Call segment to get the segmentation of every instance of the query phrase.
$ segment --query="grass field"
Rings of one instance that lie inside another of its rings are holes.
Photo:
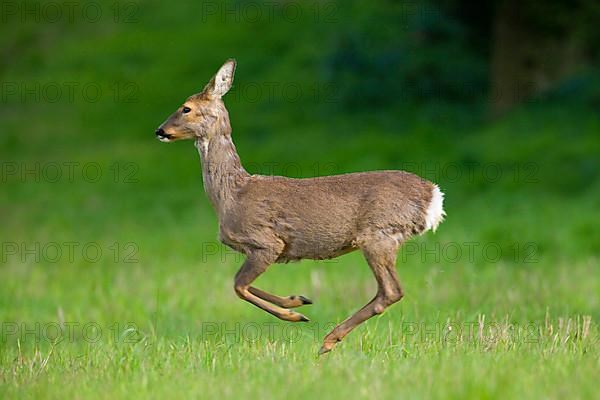
[[[264,398],[475,398],[595,398],[600,367],[600,164],[600,117],[585,105],[536,101],[494,122],[440,103],[421,107],[401,103],[369,113],[342,113],[335,102],[325,103],[305,94],[297,101],[286,100],[280,92],[251,102],[242,90],[254,82],[294,82],[306,89],[319,82],[319,67],[310,45],[284,50],[285,38],[293,36],[299,26],[280,23],[261,27],[263,34],[278,33],[262,46],[235,44],[251,32],[245,24],[231,24],[223,32],[210,22],[185,28],[187,9],[175,10],[151,1],[140,11],[138,24],[51,25],[38,37],[36,27],[24,26],[17,34],[32,50],[15,52],[13,64],[2,64],[3,81],[16,84],[17,94],[4,96],[0,117],[0,159],[1,163],[0,228],[0,398],[123,398],[127,397]],[[429,233],[406,244],[399,254],[398,271],[407,296],[383,315],[358,327],[330,355],[316,357],[323,337],[330,328],[370,300],[376,285],[360,253],[353,253],[335,260],[275,265],[256,282],[259,287],[282,295],[302,294],[315,302],[300,309],[312,322],[301,324],[285,323],[238,299],[232,290],[233,277],[244,258],[217,243],[217,220],[203,192],[198,154],[191,143],[160,144],[152,132],[186,96],[201,88],[225,58],[234,55],[239,59],[236,87],[225,101],[231,113],[234,139],[246,168],[255,173],[309,176],[377,169],[407,169],[439,183],[446,195],[447,219],[435,234]],[[95,103],[79,98],[52,102],[23,94],[23,82],[44,84],[71,82],[100,84],[104,93]],[[188,41],[212,38],[210,55],[188,49]],[[281,63],[257,62],[252,54],[284,53]],[[133,97],[115,97],[115,83]],[[336,27],[320,26],[314,36]]]

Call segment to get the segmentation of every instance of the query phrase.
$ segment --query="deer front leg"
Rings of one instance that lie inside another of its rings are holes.
[[[261,274],[265,271],[271,263],[268,258],[259,254],[254,254],[249,256],[235,276],[234,288],[236,293],[240,298],[249,302],[280,319],[293,322],[310,321],[307,317],[299,313],[274,305],[257,295],[257,288],[250,288],[250,284]],[[258,290],[263,295],[268,293]],[[268,295],[273,298],[280,296]],[[279,299],[286,300],[284,298]]]
[[[311,300],[303,296],[298,296],[294,295],[285,297],[274,295],[252,286],[248,287],[249,292],[262,299],[270,302],[276,305],[287,309],[292,308],[299,307],[303,305],[308,305],[313,303]]]
[[[368,263],[372,270],[378,285],[378,291],[374,298],[357,312],[337,326],[324,338],[324,342],[318,354],[327,353],[352,330],[361,323],[374,316],[383,313],[386,308],[398,301],[403,297],[403,292],[398,279],[395,267],[396,256],[398,245],[395,240],[386,236],[378,241],[362,247],[363,252]]]

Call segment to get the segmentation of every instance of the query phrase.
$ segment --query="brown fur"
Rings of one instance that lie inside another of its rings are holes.
[[[204,185],[208,197],[218,215],[220,240],[229,247],[245,254],[247,258],[236,276],[234,287],[239,297],[282,319],[290,321],[307,321],[307,317],[287,309],[312,302],[301,296],[282,297],[270,294],[250,285],[269,265],[304,259],[329,259],[358,249],[362,250],[378,284],[378,291],[373,300],[326,336],[321,353],[327,352],[359,323],[381,312],[402,297],[403,293],[396,274],[395,265],[397,249],[407,239],[426,230],[426,211],[432,200],[434,184],[404,171],[386,171],[357,173],[306,179],[253,175],[248,174],[242,166],[232,140],[228,113],[221,99],[231,86],[236,62],[228,60],[201,93],[190,97],[157,131],[157,135],[164,140],[194,139],[201,156]],[[183,114],[184,106],[192,110]]]

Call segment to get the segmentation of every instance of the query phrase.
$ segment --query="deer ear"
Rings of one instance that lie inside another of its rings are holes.
[[[212,98],[219,98],[226,94],[230,89],[232,85],[236,66],[236,62],[234,59],[230,59],[225,62],[204,89],[203,92]]]

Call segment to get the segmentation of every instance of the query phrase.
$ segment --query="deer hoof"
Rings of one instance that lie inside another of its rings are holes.
[[[295,312],[290,312],[288,313],[283,315],[279,318],[290,322],[307,322],[311,320],[302,314]]]
[[[313,304],[313,301],[303,296],[298,296],[303,305],[308,305]]]
[[[308,318],[305,316],[301,314],[300,313],[299,319],[300,317],[299,321],[304,322],[308,322],[310,321],[309,318]]]
[[[336,345],[336,344],[342,340],[342,339],[335,336],[334,335],[332,331],[331,333],[327,335],[324,339],[323,344],[319,351],[319,355],[321,355],[327,353],[333,349]]]
[[[337,342],[324,342],[320,349],[318,353],[319,356],[329,352],[335,347],[336,343]]]

